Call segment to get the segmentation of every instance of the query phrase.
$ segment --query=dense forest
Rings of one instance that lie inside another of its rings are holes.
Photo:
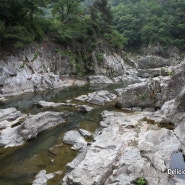
[[[170,45],[174,45],[183,50],[185,49],[185,0],[100,0],[31,0],[0,0],[0,47],[7,47],[21,48],[31,43],[36,42],[50,41],[59,43],[72,51],[87,50],[87,52],[93,51],[97,46],[102,45],[115,50],[121,50],[124,48],[136,48],[150,44],[160,44],[164,46]]]

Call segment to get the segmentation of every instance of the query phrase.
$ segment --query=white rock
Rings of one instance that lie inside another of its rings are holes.
[[[67,144],[73,145],[72,149],[79,150],[77,149],[81,149],[87,145],[87,144],[85,140],[83,136],[82,138],[82,136],[79,132],[75,130],[71,130],[71,131],[66,132],[63,139],[63,142]]]

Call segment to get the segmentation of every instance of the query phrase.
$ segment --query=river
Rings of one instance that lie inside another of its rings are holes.
[[[28,93],[23,95],[11,97],[9,99],[6,103],[1,103],[0,108],[14,107],[24,113],[29,113],[34,114],[48,110],[59,111],[66,112],[68,116],[66,122],[59,125],[59,126],[50,129],[39,134],[36,139],[31,139],[25,144],[19,147],[0,148],[0,185],[21,185],[32,184],[35,176],[39,171],[45,169],[49,173],[59,171],[63,171],[62,175],[58,175],[47,183],[52,185],[59,184],[60,181],[65,172],[65,167],[68,162],[72,161],[75,156],[78,155],[76,151],[71,150],[69,145],[66,145],[62,143],[64,133],[70,130],[75,129],[80,126],[80,127],[93,132],[99,125],[101,119],[101,115],[100,115],[103,110],[117,110],[111,103],[105,106],[94,106],[95,109],[87,113],[82,113],[78,111],[73,107],[65,106],[58,108],[53,109],[39,108],[35,103],[40,100],[50,101],[55,102],[64,102],[67,100],[71,100],[75,103],[84,104],[81,102],[79,102],[72,100],[76,97],[91,92],[102,89],[107,89],[112,90],[116,87],[122,87],[123,83],[118,85],[98,86],[91,87],[87,85],[82,87],[72,87],[64,89],[60,89],[50,90],[42,92],[36,93]]]

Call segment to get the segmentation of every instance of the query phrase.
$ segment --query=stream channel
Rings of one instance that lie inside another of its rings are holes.
[[[64,102],[67,100],[72,100],[72,103],[81,104],[87,104],[83,102],[74,101],[73,99],[78,96],[99,90],[104,89],[111,91],[116,88],[124,87],[123,83],[118,85],[98,86],[91,87],[87,85],[82,87],[72,87],[64,89],[60,89],[50,90],[42,92],[36,93],[30,93],[22,95],[9,98],[9,100],[4,103],[1,103],[0,107],[1,109],[10,107],[14,107],[23,113],[29,113],[34,114],[48,110],[67,112],[67,118],[66,122],[61,124],[56,127],[50,129],[39,134],[36,139],[31,139],[25,144],[21,146],[17,147],[12,147],[6,148],[0,147],[0,185],[30,185],[33,181],[36,174],[41,170],[45,169],[49,173],[58,171],[62,171],[62,175],[60,174],[56,175],[56,177],[48,181],[47,185],[54,185],[59,183],[65,173],[65,168],[67,163],[73,160],[76,155],[77,155],[77,151],[71,150],[69,145],[63,144],[63,139],[64,133],[70,130],[75,129],[80,126],[80,127],[92,132],[98,128],[101,117],[100,113],[104,110],[109,110],[120,111],[120,109],[116,109],[113,104],[108,104],[104,106],[97,106],[89,105],[96,108],[88,113],[84,113],[77,111],[77,109],[71,106],[63,106],[56,108],[40,108],[35,105],[36,102],[41,100],[55,102]]]

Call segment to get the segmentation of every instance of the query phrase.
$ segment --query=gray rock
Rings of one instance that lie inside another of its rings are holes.
[[[158,92],[159,94],[161,91],[160,85],[159,81],[155,80],[152,80],[148,82],[137,83],[132,85],[130,85],[121,91],[120,89],[117,91],[121,96],[116,103],[116,106],[124,108],[140,107],[144,108],[151,107],[155,107],[156,105]]]
[[[140,133],[139,135],[138,142],[138,147],[142,152],[143,150],[142,155],[145,157],[154,165],[155,169],[159,170],[160,172],[164,172],[167,170],[168,166],[166,166],[166,161],[169,161],[172,153],[175,151],[179,151],[178,150],[181,146],[181,144],[173,132],[173,131],[162,128],[162,129],[154,131],[155,130],[150,130],[144,133]]]
[[[110,84],[114,82],[109,78],[109,77],[101,75],[90,75],[92,76],[88,76],[88,80],[90,84],[105,84],[103,83]]]
[[[38,106],[43,107],[51,107],[66,106],[76,106],[76,104],[68,102],[64,103],[58,103],[50,102],[42,101],[38,101],[37,104]]]
[[[116,121],[118,120],[114,119],[116,120],[115,122],[111,123],[112,122],[108,123],[112,126],[103,129],[95,138],[95,142],[87,149],[87,154],[86,152],[85,157],[82,157],[82,161],[78,164],[74,170],[73,170],[68,174],[66,176],[63,181],[63,184],[73,184],[75,183],[80,185],[103,184],[111,173],[114,165],[118,159],[119,154],[120,155],[123,144],[123,139],[125,142],[129,138],[134,138],[134,137],[133,133],[128,134],[124,135],[124,136],[119,133],[119,125]],[[109,113],[113,115],[115,114],[113,113]]]
[[[100,105],[104,105],[105,103],[110,102],[117,98],[117,96],[116,95],[105,90],[101,90],[101,91],[94,92],[92,93],[88,93],[88,95],[83,95],[79,97],[75,98],[75,100],[84,101],[94,104]]]
[[[87,147],[83,147],[83,149],[79,151],[78,156],[77,154],[77,158],[76,156],[75,159],[71,162],[70,162],[66,165],[66,169],[68,173],[70,172],[77,167],[80,163],[85,157],[87,151]],[[66,175],[65,177],[67,177]],[[64,179],[63,181],[65,181]]]
[[[7,120],[8,119],[9,120],[13,120],[17,118],[21,115],[21,112],[16,110],[16,108],[8,108],[4,109],[0,109],[0,121]]]
[[[6,78],[4,77],[0,77],[0,86],[4,85],[5,83]]]
[[[42,101],[38,101],[37,104],[38,106],[45,107],[57,107],[63,105],[63,103],[58,103],[50,102]]]
[[[161,115],[165,117],[167,117],[165,118],[171,120],[172,123],[177,126],[184,123],[185,119],[184,99],[185,91],[185,90],[182,90],[177,96],[174,100],[172,100],[165,102],[161,108],[161,109],[162,110],[158,111],[159,115]]]
[[[23,137],[25,141],[31,138],[35,138],[38,134],[38,133],[43,131],[51,127],[53,127],[59,124],[64,122],[65,121],[65,117],[64,113],[55,112],[49,111],[45,111],[47,112],[42,112],[35,115],[31,115],[22,123],[20,128],[19,129],[18,134],[22,137]]]
[[[155,69],[138,69],[138,76],[144,78],[154,77],[162,75],[161,74],[161,69],[159,68]]]
[[[147,56],[141,57],[138,60],[138,64],[139,68],[143,69],[147,69],[156,68],[169,66],[170,64],[169,60],[165,59],[164,58],[152,55]]]
[[[79,111],[84,112],[89,112],[95,108],[85,105],[78,105],[77,107]]]
[[[126,70],[126,66],[124,61],[120,56],[115,53],[111,55],[103,54],[103,61],[100,63],[98,62],[95,51],[93,54],[93,57],[95,65],[94,69],[95,73],[95,74],[100,75],[105,75],[110,77],[114,77],[119,76],[124,74]]]
[[[79,132],[83,137],[88,138],[92,137],[92,133],[86,130],[81,128],[80,130],[79,128]]]
[[[22,122],[26,117],[28,115],[24,114],[23,114],[19,111],[18,111],[14,108],[8,108],[6,109],[1,109],[0,112],[0,146],[10,147],[11,146],[17,146],[23,144],[23,139],[22,137],[18,135],[18,131],[20,126]]]
[[[7,56],[2,58],[0,62],[1,63],[0,68],[0,87],[1,85],[0,91],[3,96],[7,96],[16,95],[27,92],[40,91],[47,89],[57,88],[62,87],[70,86],[78,84],[85,84],[79,81],[81,80],[68,80],[65,78],[60,78],[60,75],[73,74],[77,70],[69,64],[68,60],[63,58],[60,53],[56,52],[54,48],[56,48],[55,44],[50,43],[50,44],[43,47],[28,47],[15,53],[8,54]]]
[[[36,176],[34,181],[33,181],[32,185],[46,185],[48,180],[54,178],[55,174],[56,173],[52,173],[46,174],[46,170],[41,170]]]
[[[166,83],[166,84],[163,95],[163,99],[164,101],[168,101],[174,99],[184,88],[185,90],[185,62],[180,63],[182,64],[177,65],[173,72],[171,77]]]
[[[123,82],[123,86],[125,87],[131,84],[137,83],[141,82],[137,75],[133,74],[134,75],[130,74],[132,75],[125,75],[124,73],[124,75],[116,77],[113,78],[114,82],[117,83]]]
[[[87,144],[84,138],[79,132],[75,130],[70,130],[72,131],[67,131],[69,132],[65,133],[63,140],[64,143],[69,144],[74,146],[71,148],[76,150],[84,148]]]
[[[151,127],[142,119],[147,116],[154,116],[154,113],[146,112],[128,114],[116,112],[105,111],[101,114],[103,119],[100,124],[103,128],[94,134],[94,142],[86,148],[85,152],[80,154],[77,161],[72,166],[69,171],[65,176],[62,182],[63,185],[74,184],[81,185],[106,184],[104,185],[127,184],[133,184],[133,181],[143,176],[147,181],[149,185],[162,185],[170,183],[166,170],[169,166],[168,160],[169,161],[172,153],[180,148],[181,144],[173,132],[164,128],[160,129],[156,127]]]
[[[175,99],[175,103],[174,101],[177,111],[178,112],[185,112],[185,89],[183,89],[178,95]]]

